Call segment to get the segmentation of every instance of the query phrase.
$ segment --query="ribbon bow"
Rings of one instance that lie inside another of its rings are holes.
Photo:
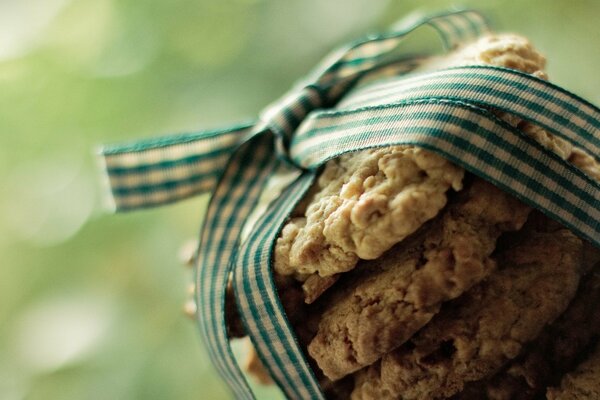
[[[325,398],[296,338],[277,295],[270,269],[273,244],[286,218],[313,182],[318,170],[325,162],[344,153],[374,147],[404,144],[421,146],[439,154],[510,193],[571,228],[576,233],[600,247],[600,184],[496,117],[488,110],[492,108],[516,115],[596,155],[600,154],[600,109],[557,86],[518,71],[488,66],[459,67],[406,76],[422,60],[398,56],[395,51],[407,34],[422,26],[432,26],[440,35],[447,50],[488,30],[484,17],[473,11],[460,11],[420,19],[386,34],[370,36],[332,54],[316,71],[263,113],[258,121],[223,130],[173,136],[103,148],[102,153],[117,212],[164,204],[207,191],[213,192],[201,232],[196,264],[196,294],[200,329],[214,365],[238,398],[253,399],[252,393],[233,356],[226,332],[224,311],[226,286],[231,276],[241,317],[262,361],[289,399]],[[240,241],[243,225],[264,191],[270,176],[290,168],[296,171],[296,178],[264,211],[244,242]],[[363,77],[383,69],[391,70],[394,78],[354,88]]]

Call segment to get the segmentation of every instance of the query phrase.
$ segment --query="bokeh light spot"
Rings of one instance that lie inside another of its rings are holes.
[[[35,47],[41,40],[46,29],[63,8],[68,4],[69,0],[20,0],[18,1],[0,1],[0,61],[18,57],[24,55]]]
[[[24,311],[19,320],[15,325],[15,347],[20,363],[32,373],[48,372],[82,360],[99,347],[105,334],[109,329],[114,313],[110,303],[99,298],[88,295],[80,295],[72,297],[68,296],[46,299]]]
[[[5,200],[7,204],[2,210],[4,219],[15,238],[40,246],[54,245],[62,242],[73,236],[84,224],[91,214],[94,206],[95,189],[93,176],[84,171],[81,159],[75,159],[68,153],[60,153],[55,155],[47,155],[15,168],[8,177],[6,184],[7,193],[11,194]]]

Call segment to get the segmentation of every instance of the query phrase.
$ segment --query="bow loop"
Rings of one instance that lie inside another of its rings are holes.
[[[460,43],[473,39],[487,30],[486,20],[478,13],[471,10],[429,17],[416,16],[395,27],[394,31],[383,34],[369,36],[350,45],[335,51],[303,81],[280,99],[269,106],[262,112],[255,130],[262,131],[269,129],[276,135],[276,150],[278,157],[296,168],[302,168],[289,156],[289,147],[295,130],[310,112],[317,109],[334,106],[353,85],[365,75],[371,73],[390,62],[390,59],[398,64],[396,73],[405,74],[417,65],[414,58],[394,59],[393,52],[399,45],[405,35],[422,26],[427,25],[438,31],[446,49],[454,48]]]
[[[254,136],[270,130],[276,137],[276,151],[280,158],[292,165],[299,166],[289,155],[289,147],[295,130],[310,112],[335,105],[354,84],[366,75],[395,62],[398,67],[396,72],[401,74],[411,70],[418,64],[415,58],[408,58],[394,53],[406,35],[423,26],[433,27],[439,34],[446,48],[451,48],[463,41],[471,40],[488,29],[484,17],[476,11],[464,10],[427,17],[421,16],[410,18],[391,32],[369,36],[334,52],[304,80],[279,101],[268,107],[257,122],[220,130],[192,133],[147,140],[125,145],[106,146],[100,150],[100,158],[106,173],[110,189],[110,202],[117,211],[133,210],[170,203],[201,193],[214,191],[217,182],[234,150]]]

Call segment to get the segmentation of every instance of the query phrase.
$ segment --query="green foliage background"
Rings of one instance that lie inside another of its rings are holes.
[[[0,399],[224,399],[230,396],[210,365],[195,328],[180,312],[191,272],[180,266],[176,254],[182,243],[196,235],[207,199],[199,197],[168,207],[116,216],[103,214],[93,148],[100,143],[219,126],[254,117],[260,109],[282,94],[335,45],[387,26],[416,9],[437,11],[457,6],[475,7],[487,12],[499,31],[513,31],[527,36],[547,56],[550,79],[599,105],[600,25],[600,1],[489,1],[297,0],[289,1],[245,0],[200,1],[180,0],[5,0],[0,3],[0,297]],[[424,36],[412,46],[421,46],[432,37]],[[262,390],[260,398],[273,397],[273,391]]]

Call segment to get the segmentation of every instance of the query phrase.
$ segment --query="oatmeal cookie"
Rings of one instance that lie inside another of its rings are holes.
[[[581,274],[581,240],[565,229],[556,232],[531,235],[498,256],[498,262],[501,268],[486,280],[455,301],[446,304],[441,312],[426,326],[401,347],[383,356],[380,361],[357,374],[352,399],[434,399],[450,397],[463,389],[465,383],[479,380],[492,375],[506,363],[520,354],[524,346],[538,336],[547,324],[552,322],[564,311],[575,294]]]
[[[498,400],[528,400],[538,398],[545,393],[547,386],[558,384],[562,375],[573,368],[583,353],[588,349],[590,344],[600,339],[600,313],[596,307],[600,302],[600,264],[598,264],[591,273],[582,278],[582,282],[576,296],[567,309],[556,321],[547,327],[537,340],[529,346],[521,356],[506,367],[492,378],[467,385],[462,393],[455,397],[455,400],[477,400],[481,399]]]
[[[284,227],[276,244],[274,255],[274,269],[283,275],[292,275],[302,281],[315,276],[305,290],[307,303],[314,302],[336,279],[321,280],[317,277],[330,277],[353,269],[361,259],[368,260],[378,258],[395,244],[404,239],[433,217],[446,205],[449,189],[461,190],[463,170],[433,153],[410,146],[392,146],[366,150],[344,155],[327,163],[317,183]],[[512,68],[546,79],[545,58],[533,48],[527,39],[516,35],[503,34],[485,36],[458,49],[446,56],[431,60],[420,67],[421,71],[464,65],[489,65]],[[496,112],[497,115],[564,159],[568,160],[592,177],[600,179],[600,164],[593,157],[563,140],[528,122],[502,112]]]
[[[319,189],[306,210],[305,215],[291,219],[283,229],[275,249],[275,270],[285,275],[317,273],[321,276],[328,276],[353,269],[359,259],[374,259],[418,229],[424,222],[434,217],[446,204],[448,188],[461,189],[464,171],[443,158],[428,151],[410,146],[393,146],[343,155],[327,164],[317,183]]]
[[[428,322],[437,313],[442,302],[457,297],[489,274],[496,266],[490,256],[496,246],[496,240],[502,232],[519,230],[527,219],[530,208],[482,179],[474,178],[472,185],[461,193],[437,221],[416,237],[406,243],[402,243],[377,260],[366,262],[348,280],[327,303],[317,334],[308,347],[310,353],[328,378],[335,380],[374,362],[384,354],[399,346]]]

